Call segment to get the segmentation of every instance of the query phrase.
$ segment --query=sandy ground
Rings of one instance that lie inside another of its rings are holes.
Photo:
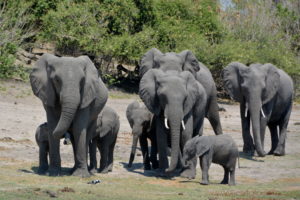
[[[38,166],[38,148],[35,142],[34,134],[37,126],[46,120],[45,113],[40,100],[32,94],[29,84],[8,81],[0,83],[0,166],[5,165],[19,163],[30,163],[34,166]],[[236,176],[238,184],[243,184],[255,182],[262,183],[272,181],[280,181],[295,182],[296,186],[300,188],[300,105],[295,105],[290,120],[286,145],[286,156],[282,157],[268,156],[261,158],[254,157],[252,158],[241,155],[240,162],[241,168],[237,169]],[[151,171],[145,174],[142,168],[142,159],[140,151],[136,157],[133,170],[127,170],[124,166],[128,161],[130,152],[131,138],[130,132],[131,130],[127,121],[125,113],[128,104],[139,97],[135,96],[130,96],[130,98],[114,98],[108,100],[107,105],[111,107],[117,111],[120,117],[121,125],[115,150],[115,160],[113,172],[105,176],[141,176],[154,174]],[[219,105],[227,110],[220,113],[224,133],[232,136],[238,145],[240,151],[242,151],[242,138],[238,104],[231,105],[222,103]],[[62,167],[71,167],[73,164],[73,155],[71,146],[61,145]],[[221,180],[223,175],[223,170],[220,166],[213,164],[210,170],[210,179],[215,180]],[[205,129],[204,134],[209,135],[213,134],[210,124],[205,119]],[[270,148],[270,135],[267,130],[265,149],[267,152]],[[198,169],[197,179],[200,175],[200,169]]]

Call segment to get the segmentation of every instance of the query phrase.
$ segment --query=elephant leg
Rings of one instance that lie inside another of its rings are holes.
[[[157,158],[157,151],[158,153],[157,146],[156,135],[152,133],[151,134],[150,139],[151,143],[151,147],[150,160],[152,164],[152,168],[155,169],[156,169],[160,166],[159,165]],[[151,131],[154,132],[155,134],[155,131]]]
[[[71,173],[72,175],[75,170],[77,165],[76,160],[76,156],[75,158],[76,153],[75,146],[74,137],[72,133],[71,136],[72,137],[70,137],[72,145],[74,160],[74,165],[70,171],[70,175]]]
[[[144,170],[151,170],[150,160],[149,158],[148,145],[147,138],[145,134],[142,134],[139,139],[140,145],[142,152],[143,158]]]
[[[158,117],[156,116],[155,115],[156,121],[156,134],[157,142],[159,157],[159,169],[163,170],[163,171],[168,168],[169,165],[168,164],[167,152],[168,144],[167,139],[167,135],[166,133],[167,131],[164,126],[164,120],[163,116]]]
[[[107,169],[108,163],[109,146],[110,145],[108,145],[106,140],[105,139],[106,135],[104,138],[101,138],[100,147],[100,156],[101,154],[100,164],[99,173],[108,173],[108,167]]]
[[[97,170],[97,163],[96,150],[97,148],[96,139],[93,139],[89,144],[89,152],[90,160],[90,164],[89,168],[90,172],[95,173]]]
[[[181,150],[183,150],[183,148],[187,141],[192,138],[193,132],[193,116],[192,116],[188,118],[185,124],[185,130],[183,130],[181,137]],[[184,168],[180,175],[180,176],[185,177],[190,179],[194,179],[196,175],[196,169],[197,159],[196,157],[192,159],[191,164],[186,168]],[[180,163],[182,164],[183,162],[181,156],[180,159]],[[196,132],[197,134],[197,131]]]
[[[227,167],[223,166],[224,170],[224,177],[222,181],[221,180],[221,184],[228,184],[229,176],[229,169]]]
[[[89,115],[90,113],[85,110],[87,109],[81,109],[83,110],[78,110],[73,123],[72,132],[74,137],[75,153],[75,162],[76,168],[74,171],[72,175],[82,177],[90,177],[91,175],[88,170],[87,161],[87,157],[89,141],[87,130],[88,125]]]
[[[47,108],[47,117],[48,127],[49,151],[49,159],[50,163],[48,171],[49,172],[49,176],[59,176],[61,173],[61,166],[60,147],[60,140],[58,139],[54,139],[53,134],[53,132],[58,122],[59,116],[56,116],[55,111]]]
[[[211,97],[210,100],[208,107],[207,116],[210,123],[213,128],[215,134],[218,135],[223,134],[222,130],[221,121],[220,123],[219,108],[217,103],[217,99],[215,95],[214,97]]]
[[[48,157],[49,145],[48,141],[44,142],[41,142],[39,145],[39,163],[38,174],[45,174],[48,169],[49,165],[48,164]]]
[[[244,102],[240,104],[240,111],[241,121],[242,129],[243,143],[244,141],[243,152],[246,153],[250,153],[252,156],[254,153],[255,148],[254,146],[253,139],[250,133],[250,116],[249,111],[245,112],[246,107]]]
[[[202,172],[202,181],[199,183],[203,185],[208,185],[209,183],[209,176],[208,172],[211,162],[207,153],[206,154],[200,157],[200,165]]]
[[[229,171],[230,176],[229,183],[227,183],[231,186],[235,185],[236,184],[235,181],[235,168],[231,169]]]
[[[271,124],[268,126],[270,131],[271,137],[271,149],[268,154],[270,155],[274,154],[274,152],[278,144],[278,140],[279,142],[277,127],[279,127],[275,124]]]
[[[291,113],[292,107],[292,103],[291,103],[285,116],[279,125],[279,139],[278,144],[274,152],[274,155],[278,156],[282,156],[285,155],[285,145],[287,129],[288,124]]]
[[[113,166],[114,154],[114,150],[116,141],[114,141],[113,144],[111,144],[109,148],[108,159],[108,165],[107,167],[109,172],[112,172]]]

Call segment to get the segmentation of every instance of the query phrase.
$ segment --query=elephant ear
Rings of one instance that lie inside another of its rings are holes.
[[[134,110],[140,108],[140,106],[138,102],[136,101],[135,101],[130,104],[128,106],[126,110],[126,116],[131,128],[133,127],[133,121],[134,123],[133,118],[133,114]]]
[[[142,100],[149,111],[156,115],[158,115],[161,109],[160,107],[159,100],[157,94],[157,77],[163,75],[163,73],[161,70],[157,69],[150,69],[149,71],[145,73],[140,82],[139,89],[139,95]]]
[[[196,144],[196,153],[197,157],[201,156],[206,153],[206,152],[210,150],[211,144],[211,142],[207,136],[198,136],[197,140],[195,146]]]
[[[40,56],[39,60],[36,63],[34,68],[30,75],[30,81],[33,93],[39,98],[42,100],[43,104],[47,105],[48,106],[54,107],[56,99],[56,96],[54,88],[51,81],[50,76],[51,70],[47,62],[51,59],[55,59],[56,57],[50,54],[45,53],[41,58]]]
[[[200,67],[199,62],[195,56],[191,51],[187,50],[185,50],[178,54],[182,57],[184,62],[183,63],[182,70],[185,71],[190,71],[194,76],[200,69]]]
[[[265,83],[265,89],[263,93],[262,100],[263,101],[262,103],[264,104],[270,101],[274,96],[277,92],[279,87],[280,81],[280,76],[278,72],[278,69],[273,65],[269,63],[268,63],[261,66],[263,70],[264,70],[266,74]]]
[[[80,108],[85,108],[96,98],[100,98],[101,94],[101,89],[103,88],[103,84],[101,79],[99,78],[97,69],[89,58],[88,56],[81,56],[78,58],[83,59],[83,63],[85,75],[85,80],[82,93],[82,99],[81,103]]]
[[[200,98],[200,93],[198,84],[196,80],[192,74],[190,72],[184,71],[185,72],[181,72],[180,76],[184,78],[186,81],[187,96],[184,102],[184,115],[188,114],[193,108],[196,102]]]
[[[145,53],[141,59],[140,64],[140,72],[139,70],[140,77],[144,77],[142,76],[149,70],[153,68],[157,68],[159,67],[157,62],[156,59],[161,55],[162,55],[161,51],[155,48],[152,48],[152,49]]]
[[[244,64],[237,62],[233,62],[223,69],[222,76],[224,83],[225,88],[226,90],[229,94],[231,98],[239,102],[241,102],[243,98],[241,91],[240,84],[240,73],[242,73],[248,69]]]

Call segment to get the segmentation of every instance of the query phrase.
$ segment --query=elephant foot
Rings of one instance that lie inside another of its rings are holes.
[[[154,169],[158,169],[159,168],[159,164],[157,160],[156,161],[152,161],[152,168]]]
[[[273,149],[271,149],[268,153],[268,155],[273,155],[275,150]]]
[[[45,175],[47,173],[48,167],[39,167],[37,173],[41,175]]]
[[[51,176],[60,176],[61,174],[61,168],[52,168],[50,167],[48,171],[48,175]]]
[[[247,147],[244,146],[243,151],[243,153],[248,154],[246,155],[253,156],[255,152],[255,150],[254,149],[250,147],[251,148]]]
[[[89,170],[90,173],[95,174],[98,172],[96,168],[93,168]]]
[[[256,151],[255,150],[254,156],[257,157],[265,157],[267,155],[265,151],[264,151],[260,154]]]
[[[149,162],[148,164],[144,164],[144,170],[151,170],[151,166]]]
[[[199,183],[202,185],[209,185],[209,182],[207,180],[203,180]]]
[[[231,181],[227,184],[230,186],[235,186],[236,184],[236,183]]]
[[[181,172],[180,176],[184,178],[191,179],[195,179],[196,174],[194,170],[188,169],[184,170],[183,172]]]
[[[277,156],[284,156],[285,154],[285,152],[283,148],[281,147],[277,148],[276,149],[274,152],[274,155]]]
[[[228,180],[225,180],[223,179],[220,184],[228,184]]]
[[[73,176],[77,176],[83,178],[90,177],[91,175],[88,170],[84,168],[85,169],[79,168],[75,169],[75,170],[72,174]]]

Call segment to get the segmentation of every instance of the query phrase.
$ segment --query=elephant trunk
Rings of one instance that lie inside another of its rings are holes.
[[[140,138],[136,135],[134,135],[133,138],[131,150],[131,152],[128,165],[129,169],[131,167],[134,160],[135,155],[137,146],[138,138]]]
[[[61,113],[60,118],[56,127],[54,131],[53,132],[53,136],[55,139],[59,139],[62,138],[69,128],[73,120],[75,114],[79,105],[80,101],[80,97],[72,96],[64,98],[63,98],[61,102]]]
[[[255,102],[256,103],[250,103],[249,106],[250,115],[252,123],[253,136],[254,138],[255,148],[259,156],[264,157],[265,155],[265,153],[262,146],[261,136],[260,121],[260,117],[261,105],[263,104],[259,103]]]
[[[171,111],[171,113],[167,115],[171,117],[167,119],[169,119],[171,138],[171,161],[170,165],[168,169],[166,169],[166,172],[171,172],[175,170],[177,166],[178,162],[180,147],[180,139],[181,133],[180,135],[181,129],[181,125],[183,112],[180,113],[182,114],[179,114],[180,112],[177,113],[173,111]]]

